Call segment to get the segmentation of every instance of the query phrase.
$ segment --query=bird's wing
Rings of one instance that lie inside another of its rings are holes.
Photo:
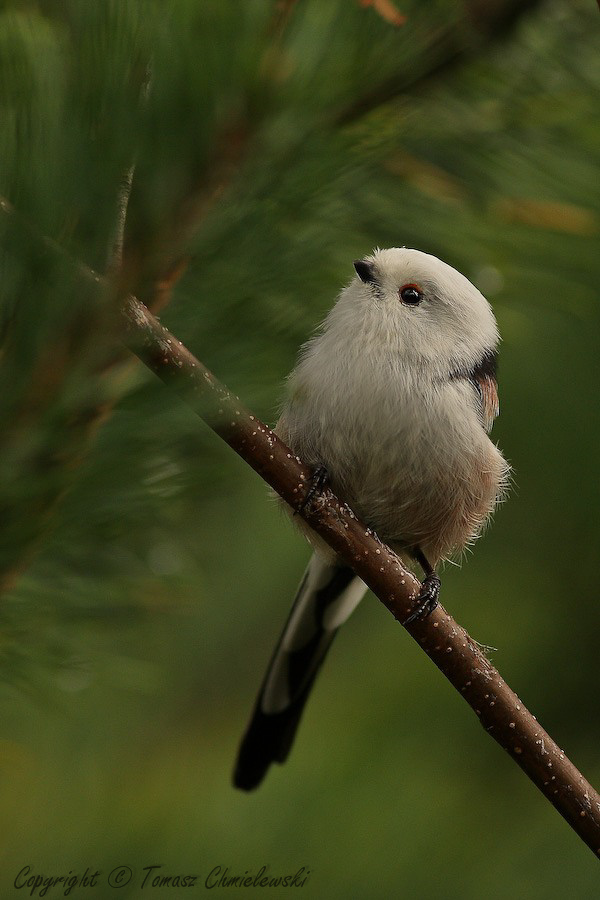
[[[482,420],[487,431],[491,430],[493,423],[499,412],[499,404],[497,382],[497,354],[489,351],[474,368],[471,373],[471,379],[479,394],[481,400]]]
[[[499,404],[497,382],[497,351],[487,351],[477,363],[470,368],[456,368],[450,375],[451,379],[463,379],[471,383],[476,392],[479,401],[480,413],[483,427],[489,432],[499,412]]]

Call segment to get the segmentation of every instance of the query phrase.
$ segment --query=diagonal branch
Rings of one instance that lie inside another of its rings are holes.
[[[419,588],[418,580],[402,566],[400,559],[357,519],[353,512],[328,490],[300,509],[312,473],[272,431],[248,411],[138,300],[130,296],[123,307],[127,326],[127,343],[136,355],[168,386],[174,388],[185,401],[351,566],[401,624],[406,620]],[[473,709],[484,728],[516,762],[596,855],[600,856],[600,796],[535,719],[466,632],[441,606],[426,619],[414,622],[406,629]]]

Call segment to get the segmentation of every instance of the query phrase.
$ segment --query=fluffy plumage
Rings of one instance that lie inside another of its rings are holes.
[[[316,335],[302,347],[298,363],[289,380],[289,396],[275,431],[308,465],[326,467],[332,489],[387,543],[409,561],[420,554],[433,569],[445,557],[460,553],[481,531],[506,486],[509,466],[487,434],[498,411],[495,360],[499,337],[493,312],[484,297],[464,276],[435,257],[416,250],[395,248],[377,251],[355,264],[357,275],[341,293]],[[258,784],[271,761],[285,759],[315,675],[339,625],[349,615],[366,589],[352,574],[340,575],[340,564],[331,550],[304,526],[318,556],[300,587],[289,621],[272,660],[237,764],[236,785],[248,788]],[[302,673],[290,675],[291,648],[308,648],[302,657]],[[337,610],[334,628],[326,626],[328,605]],[[280,698],[275,710],[271,702],[275,694]]]

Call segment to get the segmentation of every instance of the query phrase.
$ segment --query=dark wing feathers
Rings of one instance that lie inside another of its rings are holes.
[[[499,405],[497,385],[497,351],[491,350],[486,352],[478,362],[470,369],[456,369],[449,375],[453,379],[464,379],[472,384],[479,397],[482,422],[487,431],[491,430],[492,424],[499,411]]]

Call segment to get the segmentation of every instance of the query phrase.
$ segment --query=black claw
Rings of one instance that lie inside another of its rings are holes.
[[[413,611],[403,623],[405,626],[410,624],[418,619],[427,618],[433,611],[437,607],[441,584],[440,577],[434,572],[427,574],[422,583],[421,591],[416,599],[416,604]]]
[[[321,492],[328,481],[328,471],[324,465],[318,465],[312,472],[310,483],[303,500],[294,514],[303,512],[317,494]]]

